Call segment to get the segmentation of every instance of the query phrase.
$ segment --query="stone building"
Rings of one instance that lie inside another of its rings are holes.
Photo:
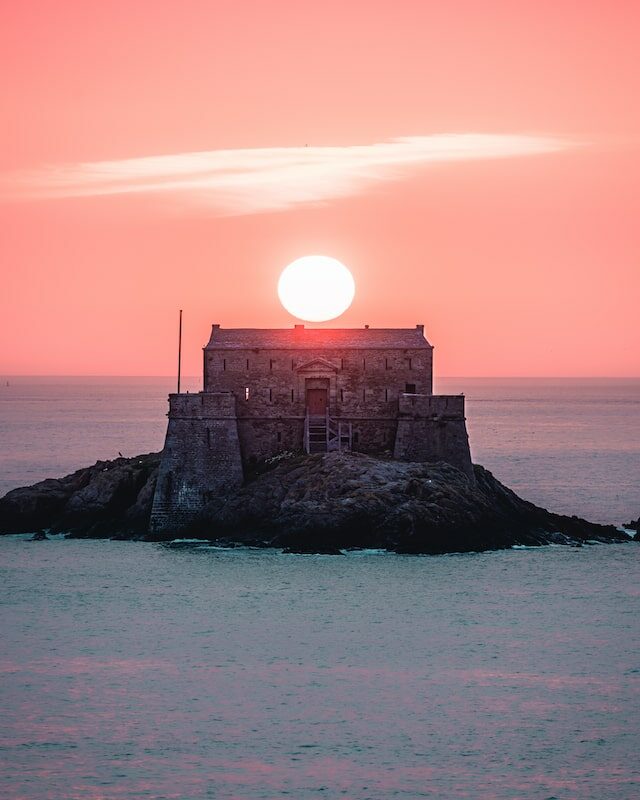
[[[187,524],[213,495],[240,487],[248,468],[285,451],[325,452],[332,450],[353,451],[411,461],[445,461],[461,469],[473,480],[462,396],[432,395],[433,348],[425,338],[422,324],[410,329],[310,329],[301,324],[289,329],[224,329],[214,323],[209,343],[204,348],[204,390],[196,394],[170,394],[167,435],[152,510],[151,529],[159,532]]]

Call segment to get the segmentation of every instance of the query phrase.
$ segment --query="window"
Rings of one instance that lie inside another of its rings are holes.
[[[292,387],[291,392],[291,402],[294,402],[294,390]]]
[[[405,393],[412,394],[416,394],[416,385],[414,384],[407,383],[405,387]]]
[[[269,402],[272,402],[273,398],[273,395],[272,388],[269,388]]]
[[[362,393],[362,398],[363,402],[366,402],[366,389],[363,388]]]
[[[341,358],[340,362],[341,366],[341,367],[339,368],[344,369],[344,363],[345,365],[344,358]]]
[[[223,363],[222,361],[223,367],[223,371],[226,370],[226,359],[223,359]]]
[[[357,445],[359,441],[359,433],[358,431],[354,431],[352,437],[352,443],[355,445]]]
[[[280,443],[281,443],[282,439],[282,434],[279,430],[277,433],[277,442]]]
[[[344,390],[342,389],[340,389],[340,401],[343,402],[344,400]]]
[[[385,358],[385,369],[388,370],[390,369],[389,359],[387,358]]]
[[[409,370],[412,370],[412,360],[410,357],[408,360],[408,366]]]
[[[248,401],[250,396],[250,391],[249,387],[245,387],[245,401]]]
[[[246,369],[248,372],[249,368],[249,359],[246,359]]]
[[[295,363],[293,358],[291,361],[291,370],[294,370],[295,366]]]
[[[385,389],[385,401],[388,401],[388,389]]]
[[[269,363],[270,367],[270,370],[273,370],[274,359],[270,359]]]
[[[366,370],[366,360],[364,357],[362,361],[363,369],[364,370]]]

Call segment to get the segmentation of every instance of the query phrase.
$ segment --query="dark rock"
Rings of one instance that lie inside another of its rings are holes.
[[[640,516],[637,520],[628,522],[623,525],[624,528],[631,530],[635,530],[637,535],[640,531]]]
[[[47,541],[50,539],[44,531],[38,531],[33,534],[33,535],[29,541]]]
[[[293,553],[340,553],[343,549],[362,548],[387,549],[402,553],[431,554],[502,549],[517,545],[537,546],[551,543],[575,546],[590,542],[627,542],[630,538],[613,527],[594,524],[581,519],[551,513],[520,498],[480,466],[474,466],[475,482],[454,467],[443,463],[408,463],[351,453],[330,453],[284,459],[267,471],[258,471],[238,492],[212,500],[196,523],[169,536],[148,534],[147,529],[159,461],[159,453],[100,463],[61,479],[10,492],[0,500],[0,532],[23,532],[45,527],[69,533],[72,537],[135,539],[162,541],[178,537],[206,539],[221,544],[278,547]]]
[[[110,461],[99,461],[93,466],[79,470],[63,478],[46,480],[29,487],[15,489],[0,499],[0,533],[22,533],[44,528],[67,532],[72,536],[95,538],[124,534],[129,538],[143,535],[147,529],[160,454],[149,454],[130,458],[120,458]]]

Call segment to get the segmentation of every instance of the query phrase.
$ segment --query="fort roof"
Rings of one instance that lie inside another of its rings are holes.
[[[401,349],[432,348],[424,335],[424,325],[418,325],[414,328],[338,328],[307,328],[303,325],[297,325],[293,328],[287,329],[234,328],[225,329],[214,323],[210,339],[205,349],[350,349],[403,348]]]

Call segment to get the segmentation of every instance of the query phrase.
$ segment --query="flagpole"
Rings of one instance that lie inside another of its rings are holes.
[[[177,393],[180,394],[181,372],[181,355],[182,333],[182,308],[179,313],[179,331],[178,354],[178,361],[177,384]]]

